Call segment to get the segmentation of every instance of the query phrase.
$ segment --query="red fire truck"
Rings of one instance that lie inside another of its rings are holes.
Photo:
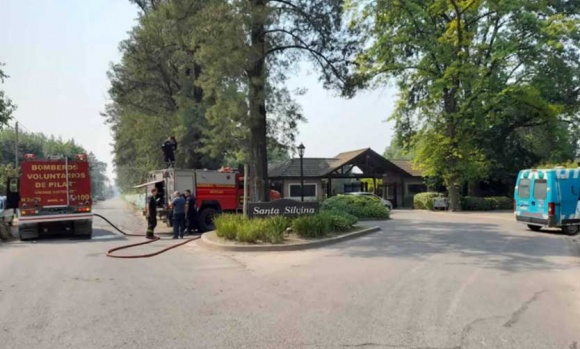
[[[45,159],[36,159],[33,154],[26,154],[22,163],[19,178],[10,178],[7,188],[7,200],[10,208],[18,208],[18,229],[21,240],[33,239],[46,234],[57,233],[70,233],[83,238],[92,238],[92,222],[93,216],[91,208],[92,204],[89,165],[86,154],[78,154],[72,160],[64,156],[52,157]]]
[[[172,221],[167,209],[172,194],[176,191],[182,193],[187,189],[191,190],[196,199],[196,204],[198,211],[198,226],[201,232],[209,231],[214,229],[213,219],[214,215],[223,212],[237,212],[243,209],[244,175],[227,167],[217,170],[177,169],[169,169],[152,171],[147,174],[147,182],[139,185],[134,188],[145,188],[148,196],[152,188],[156,187],[163,207],[158,210],[158,217],[172,227]],[[280,193],[271,189],[270,194],[270,200],[280,199]]]

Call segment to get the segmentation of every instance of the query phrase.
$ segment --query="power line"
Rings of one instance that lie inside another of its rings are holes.
[[[12,119],[14,120],[14,125],[8,125],[8,128],[15,129],[17,124],[18,126],[18,128],[21,129],[25,130],[28,133],[34,134],[34,132],[30,131],[22,122],[16,119]]]

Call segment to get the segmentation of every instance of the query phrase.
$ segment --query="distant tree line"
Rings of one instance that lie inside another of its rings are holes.
[[[21,163],[24,154],[33,154],[38,158],[44,158],[49,155],[63,155],[72,157],[76,154],[87,154],[90,170],[92,193],[92,197],[113,197],[113,187],[106,175],[107,164],[98,160],[92,152],[89,152],[81,146],[77,144],[72,140],[66,141],[60,138],[50,137],[40,133],[34,133],[24,132],[20,130],[18,137],[18,145],[19,163]],[[12,128],[5,127],[0,132],[0,195],[4,195],[6,191],[7,178],[18,175],[18,170],[14,168],[15,160],[15,130]]]

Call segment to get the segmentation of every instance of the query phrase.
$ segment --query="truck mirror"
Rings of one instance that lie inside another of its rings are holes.
[[[6,195],[7,199],[6,204],[7,202],[7,207],[5,208],[17,208],[20,200],[19,189],[19,179],[17,178],[8,178],[7,183],[7,191]]]

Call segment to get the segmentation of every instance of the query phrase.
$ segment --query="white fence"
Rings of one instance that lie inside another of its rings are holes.
[[[129,195],[123,195],[124,200],[134,205],[140,209],[140,210],[144,210],[145,208],[146,194],[131,194]]]

